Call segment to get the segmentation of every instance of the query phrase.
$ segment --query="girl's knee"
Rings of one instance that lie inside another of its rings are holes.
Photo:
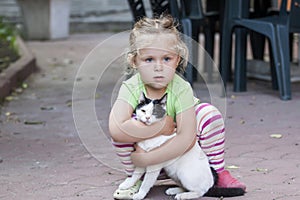
[[[196,109],[197,129],[198,130],[200,134],[204,132],[207,132],[214,129],[223,129],[224,127],[224,121],[222,116],[218,109],[214,106],[208,103],[200,103],[202,104],[197,105],[195,109]]]
[[[196,116],[198,121],[203,119],[204,118],[209,116],[210,117],[215,116],[219,116],[223,117],[222,116],[219,110],[214,106],[208,103],[201,103],[195,107]]]

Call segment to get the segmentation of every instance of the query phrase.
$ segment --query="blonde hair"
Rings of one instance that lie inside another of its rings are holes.
[[[177,28],[177,24],[171,15],[163,15],[157,18],[149,18],[145,17],[135,23],[134,27],[131,32],[129,38],[130,46],[129,50],[126,55],[127,59],[127,72],[131,73],[135,70],[133,64],[134,66],[134,60],[138,53],[139,46],[138,45],[142,44],[136,41],[141,38],[141,36],[145,35],[154,34],[171,34],[175,36],[176,40],[175,50],[178,54],[180,56],[180,60],[177,68],[180,72],[184,72],[187,65],[188,59],[188,50],[186,45],[181,38],[181,35]],[[148,41],[143,41],[144,45]]]

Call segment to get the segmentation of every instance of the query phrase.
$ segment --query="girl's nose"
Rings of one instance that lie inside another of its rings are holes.
[[[159,62],[157,62],[154,67],[154,70],[157,71],[162,71],[163,69],[163,64]]]

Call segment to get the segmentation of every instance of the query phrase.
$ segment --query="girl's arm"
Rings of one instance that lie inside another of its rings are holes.
[[[112,139],[116,142],[122,142],[126,143],[137,142],[149,138],[163,134],[172,134],[175,128],[173,120],[171,117],[166,117],[161,121],[148,126],[136,120],[132,119],[132,114],[134,110],[130,104],[122,100],[116,100],[112,108],[109,118],[109,129]]]
[[[142,167],[146,167],[150,165],[158,164],[175,158],[182,155],[191,148],[195,144],[196,138],[196,120],[194,107],[193,107],[177,115],[176,119],[177,123],[177,135],[173,138],[160,147],[153,150],[147,153],[142,153],[134,152],[131,154],[131,158],[135,166]]]

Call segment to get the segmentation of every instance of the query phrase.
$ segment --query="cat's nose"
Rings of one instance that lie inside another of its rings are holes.
[[[151,117],[146,117],[147,120],[151,119],[149,118]]]

